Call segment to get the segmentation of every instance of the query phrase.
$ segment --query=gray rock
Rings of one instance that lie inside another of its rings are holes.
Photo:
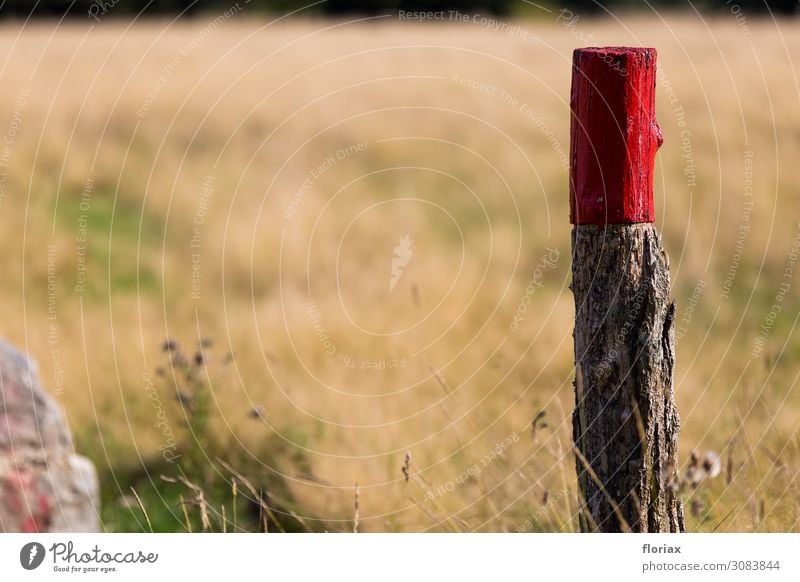
[[[35,363],[10,345],[0,340],[0,532],[90,532],[99,530],[99,487],[95,468],[89,460],[75,454],[68,428],[59,405],[44,391],[39,380]]]

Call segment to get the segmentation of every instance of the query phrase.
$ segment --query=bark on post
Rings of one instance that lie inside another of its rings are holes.
[[[673,489],[677,476],[677,442],[679,423],[673,392],[674,345],[674,305],[670,299],[669,262],[654,224],[652,176],[655,153],[663,140],[654,116],[656,49],[611,47],[578,49],[573,54],[571,109],[570,219],[572,224],[573,280],[576,320],[574,332],[576,407],[573,414],[573,431],[579,488],[584,504],[580,519],[582,531],[678,532],[684,530],[683,508]]]

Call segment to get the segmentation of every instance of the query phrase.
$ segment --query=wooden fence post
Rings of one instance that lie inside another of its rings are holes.
[[[678,418],[673,391],[674,345],[674,305],[670,299],[669,262],[654,224],[652,175],[655,154],[663,139],[655,118],[655,49],[612,47],[576,49],[573,56],[571,110],[570,220],[572,224],[572,284],[576,315],[574,342],[576,369],[573,433],[579,487],[583,504],[580,520],[581,531],[683,532],[684,528],[683,507],[676,494]]]

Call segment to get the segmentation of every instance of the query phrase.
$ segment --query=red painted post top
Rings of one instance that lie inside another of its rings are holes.
[[[664,139],[655,118],[656,49],[652,48],[605,47],[576,49],[573,54],[571,101],[570,188],[570,223],[575,224],[610,224],[655,222],[653,198],[653,171],[655,154]]]

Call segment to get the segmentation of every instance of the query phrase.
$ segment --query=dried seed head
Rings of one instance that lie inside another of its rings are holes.
[[[546,415],[545,411],[541,409],[534,417],[531,422],[531,436],[535,439],[538,429],[543,428],[547,428],[547,423],[543,420]]]
[[[171,352],[172,356],[171,363],[173,367],[184,368],[189,364],[186,359],[179,349],[174,350],[176,351]]]
[[[694,517],[698,517],[704,508],[704,504],[702,500],[694,496],[690,504],[690,511]]]
[[[248,416],[253,419],[263,419],[265,408],[261,405],[256,405],[248,411]]]
[[[696,451],[692,451],[686,473],[685,482],[695,488],[706,478],[716,478],[721,472],[721,462],[717,454],[713,451],[708,451],[702,456]]]
[[[721,462],[717,454],[713,451],[708,451],[704,457],[702,466],[705,471],[709,477],[714,478],[720,474],[721,470]]]
[[[355,483],[354,500],[354,510],[353,529],[353,533],[358,533],[360,513],[360,490],[358,482]]]
[[[170,353],[179,349],[179,346],[176,340],[172,339],[166,339],[162,345],[162,351],[165,352],[170,352]]]
[[[402,469],[402,472],[404,476],[405,482],[408,483],[410,476],[411,455],[410,451],[405,453],[404,462]]]
[[[193,402],[193,397],[191,393],[185,390],[181,389],[177,391],[176,397],[179,403],[183,405],[191,405]]]
[[[662,470],[661,479],[662,488],[672,490],[670,491],[677,492],[680,488],[680,484],[675,471],[675,462],[671,460],[666,463]]]

